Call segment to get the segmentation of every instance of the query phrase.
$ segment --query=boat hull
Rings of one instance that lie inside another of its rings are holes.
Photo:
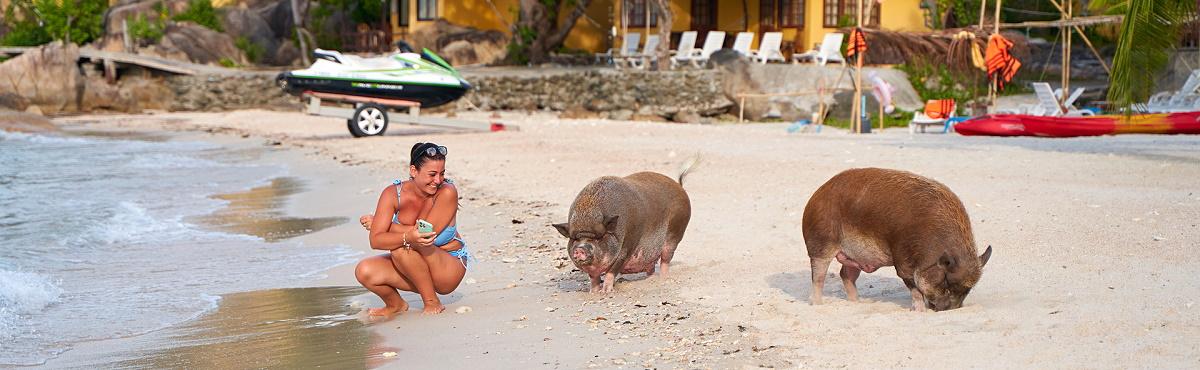
[[[295,75],[290,72],[284,72],[277,77],[277,81],[286,93],[299,96],[307,91],[341,94],[388,99],[394,99],[418,102],[425,108],[440,106],[454,101],[462,97],[471,87],[464,82],[457,86],[416,84],[399,82],[381,82],[315,78]]]
[[[956,124],[954,130],[964,136],[1018,136],[1063,137],[1097,136],[1121,134],[1200,134],[1200,112],[1182,112],[1180,113],[1139,114],[1129,116],[1119,115],[1112,115],[1077,117],[1055,117],[1005,114],[988,115],[975,118]]]

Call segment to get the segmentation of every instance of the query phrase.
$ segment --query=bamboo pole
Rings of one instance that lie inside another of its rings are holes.
[[[979,27],[982,31],[984,24],[984,15],[986,10],[986,6],[987,0],[982,0],[981,2],[979,14]],[[998,23],[998,19],[994,22]]]
[[[989,90],[990,106],[995,107],[998,97],[998,80],[994,78],[989,81]],[[996,0],[994,15],[994,21],[993,34],[999,34],[1000,18],[999,18],[1002,0]]]
[[[1069,95],[1070,76],[1071,42],[1072,39],[1070,30],[1064,27],[1061,30],[1064,36],[1062,77],[1061,90],[1062,92],[1058,98],[1060,105],[1065,102],[1066,97]],[[1072,14],[1073,1],[1066,1],[1066,10],[1063,14],[1063,19],[1069,21]]]
[[[862,80],[861,75],[863,60],[863,51],[855,51],[856,59],[856,82],[852,114],[853,112],[852,123],[852,129],[854,133],[862,133],[862,121],[861,117],[863,110],[861,99],[862,99]],[[863,24],[863,0],[857,0],[857,18],[858,32],[860,32]],[[852,46],[855,41],[852,38],[851,42]]]
[[[1107,74],[1111,76],[1111,70],[1107,63],[1098,51],[1093,45],[1090,40],[1082,30],[1082,28],[1078,25],[1072,24],[1071,27],[1081,38],[1085,44],[1097,59],[1105,70]],[[1050,0],[1051,4],[1053,5],[1062,13],[1067,11],[1055,0]]]

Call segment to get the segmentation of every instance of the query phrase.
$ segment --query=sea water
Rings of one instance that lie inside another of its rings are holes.
[[[93,136],[46,136],[0,132],[0,365],[37,365],[71,348],[74,343],[144,334],[195,318],[216,307],[219,294],[300,285],[319,278],[321,272],[335,265],[352,261],[355,253],[341,245],[306,245],[293,239],[270,243],[256,237],[209,230],[188,221],[213,212],[225,204],[212,195],[247,190],[289,173],[285,165],[245,161],[245,153],[233,153],[231,148],[204,142],[152,141]]]

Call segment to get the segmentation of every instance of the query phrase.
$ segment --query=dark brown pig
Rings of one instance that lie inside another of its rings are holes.
[[[617,275],[621,273],[641,273],[654,274],[656,262],[662,275],[668,272],[669,264],[690,220],[690,201],[681,183],[689,170],[690,165],[682,171],[677,180],[654,172],[640,172],[624,177],[607,176],[596,179],[583,188],[571,206],[567,223],[553,225],[563,236],[568,237],[567,252],[574,264],[591,278],[591,292],[611,293]],[[601,286],[601,274],[605,278]]]
[[[872,272],[883,266],[895,266],[896,272],[911,291],[913,310],[923,311],[927,308],[937,311],[959,308],[970,290],[976,285],[991,254],[990,246],[978,258],[968,215],[960,200],[942,183],[908,172],[874,168],[847,170],[833,177],[814,193],[806,206],[803,217],[803,233],[812,269],[811,304],[821,304],[824,281],[831,261],[835,258],[842,264],[840,273],[849,301],[857,301],[855,282],[861,271]]]

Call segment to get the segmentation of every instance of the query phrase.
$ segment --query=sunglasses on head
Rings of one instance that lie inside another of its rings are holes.
[[[444,146],[435,146],[427,148],[423,151],[426,156],[432,157],[440,155],[441,156],[446,156],[449,150]]]

